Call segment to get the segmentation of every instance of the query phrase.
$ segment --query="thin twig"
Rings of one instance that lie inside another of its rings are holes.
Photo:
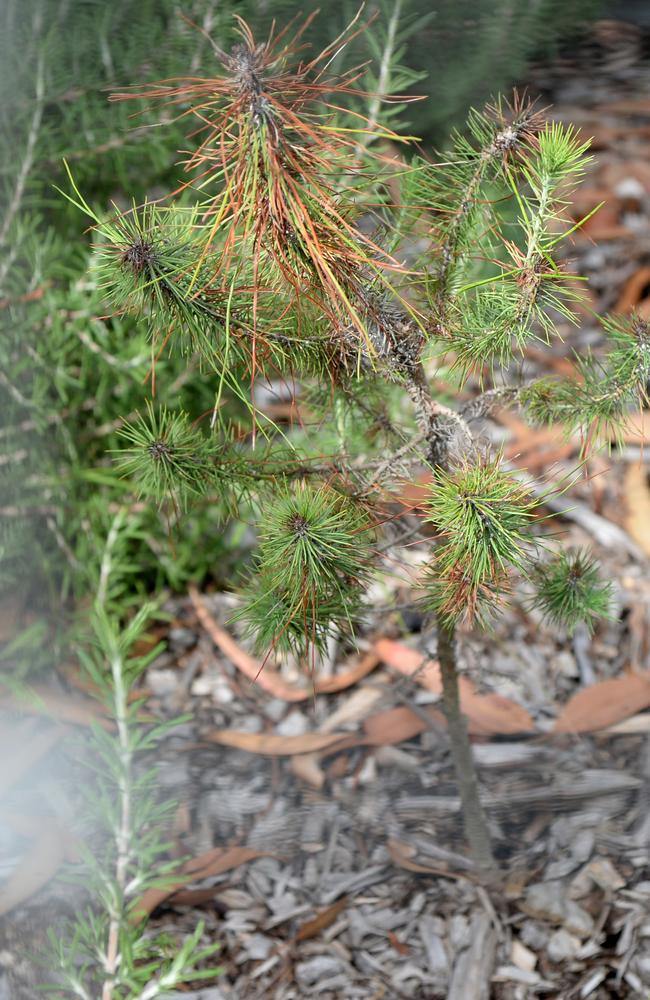
[[[515,403],[525,386],[502,386],[487,390],[463,405],[460,412],[465,421],[471,421],[488,415],[494,407],[501,405],[511,405]]]

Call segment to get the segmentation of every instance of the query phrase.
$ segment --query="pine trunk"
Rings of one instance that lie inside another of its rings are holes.
[[[443,692],[443,703],[448,726],[451,751],[457,778],[462,807],[465,834],[470,846],[473,858],[483,875],[495,874],[497,866],[492,851],[490,835],[485,815],[480,801],[478,780],[465,718],[461,711],[456,657],[454,629],[438,624],[438,652]]]

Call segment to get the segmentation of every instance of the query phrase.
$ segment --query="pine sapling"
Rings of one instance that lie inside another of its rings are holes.
[[[588,149],[571,127],[546,122],[541,112],[520,97],[473,112],[438,162],[407,151],[398,165],[386,142],[408,144],[393,111],[408,115],[409,101],[390,90],[391,66],[403,50],[404,32],[360,23],[314,58],[301,55],[306,24],[281,30],[260,43],[240,19],[236,43],[229,51],[212,41],[214,75],[186,77],[124,91],[116,97],[160,106],[192,124],[182,162],[185,173],[166,203],[106,215],[90,207],[75,185],[69,197],[91,218],[98,242],[93,265],[115,309],[141,313],[152,343],[152,370],[165,352],[185,352],[215,384],[212,415],[168,413],[152,402],[147,414],[125,425],[121,467],[137,492],[158,504],[213,503],[258,521],[258,552],[238,617],[264,655],[293,656],[308,666],[328,638],[351,636],[366,612],[364,594],[382,567],[386,536],[387,501],[402,478],[424,468],[431,478],[422,512],[435,531],[421,583],[425,606],[436,620],[443,695],[467,835],[477,866],[488,877],[496,867],[459,695],[457,645],[463,628],[486,625],[507,600],[513,578],[528,578],[549,621],[591,624],[607,610],[608,594],[588,553],[574,553],[550,561],[544,552],[539,488],[492,451],[476,423],[498,406],[519,406],[532,422],[559,421],[591,446],[624,422],[631,407],[644,400],[649,372],[648,325],[641,319],[603,321],[610,353],[578,359],[575,378],[521,381],[519,362],[531,342],[547,344],[559,336],[558,323],[574,323],[580,283],[564,266],[564,248],[577,225],[567,218],[573,188],[582,179]],[[344,66],[350,38],[382,38],[374,92],[362,83],[363,69]],[[280,428],[257,402],[257,389],[285,385],[301,418]],[[451,390],[442,398],[432,375],[444,367]]]

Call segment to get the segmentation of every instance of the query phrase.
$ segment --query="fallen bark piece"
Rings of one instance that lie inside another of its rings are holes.
[[[594,931],[594,921],[590,914],[567,896],[565,888],[559,881],[549,881],[529,885],[524,898],[518,905],[521,910],[529,916],[562,926],[567,932],[580,938],[587,937]]]
[[[510,954],[510,958],[512,962],[517,968],[526,972],[531,972],[534,970],[538,960],[536,954],[528,948],[516,937],[512,942]]]
[[[537,996],[537,989],[542,989],[546,990],[554,988],[554,984],[544,981],[536,971],[522,969],[514,965],[502,965],[497,968],[492,980],[495,983],[508,982],[512,982],[532,987],[536,987],[535,994]]]
[[[317,994],[321,992],[317,987],[319,981],[328,979],[339,973],[344,972],[346,968],[342,959],[334,956],[320,955],[299,963],[295,967],[295,977],[301,987]]]
[[[440,934],[440,921],[428,914],[423,914],[418,921],[418,931],[426,954],[429,970],[434,979],[440,981],[442,985],[446,987],[449,975],[449,963],[443,939]]]
[[[565,928],[560,928],[553,933],[549,939],[546,947],[546,951],[550,961],[556,964],[572,959],[574,959],[581,946],[581,942],[579,938],[571,934]]]
[[[393,862],[399,867],[409,871],[425,874],[438,874],[445,875],[451,878],[459,878],[464,877],[474,881],[474,864],[469,858],[441,848],[436,848],[433,844],[424,846],[418,843],[410,843],[390,837],[387,842],[387,848]]]
[[[564,777],[550,784],[526,789],[509,789],[501,793],[485,793],[480,796],[483,808],[511,815],[515,809],[527,809],[538,806],[555,811],[571,810],[586,800],[635,791],[642,783],[641,779],[612,770],[602,769],[591,769],[578,776]],[[411,796],[404,795],[396,800],[393,807],[396,816],[403,820],[429,815],[450,815],[460,810],[460,798],[456,796],[415,795]]]

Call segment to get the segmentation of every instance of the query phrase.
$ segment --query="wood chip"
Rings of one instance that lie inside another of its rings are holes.
[[[454,964],[447,1000],[489,1000],[491,989],[491,980],[495,962],[497,939],[497,934],[488,915],[480,912],[472,920],[470,930],[470,944],[468,948],[460,952]]]

